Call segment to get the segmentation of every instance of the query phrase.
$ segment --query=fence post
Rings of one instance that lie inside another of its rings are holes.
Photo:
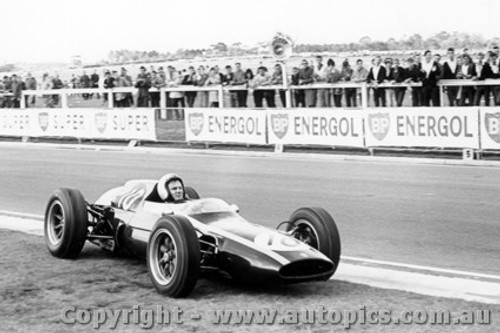
[[[444,106],[444,102],[445,98],[444,89],[445,87],[442,85],[437,86],[439,87],[440,99],[440,106],[442,107]]]
[[[163,86],[160,89],[160,119],[167,119],[167,113],[166,106],[167,108],[166,97],[166,92]]]
[[[108,96],[108,108],[113,108],[114,105],[113,100],[114,98],[113,91],[111,88],[107,90]]]
[[[25,95],[24,91],[22,91],[21,94],[20,107],[21,109],[25,109],[26,107],[26,96],[30,96],[29,95]]]
[[[363,82],[361,86],[361,105],[363,109],[368,107],[368,96],[367,91],[368,93],[368,88],[367,84]]]
[[[221,84],[218,88],[219,104],[219,108],[223,108],[224,106],[224,92],[223,87]]]
[[[292,106],[291,91],[290,86],[288,80],[288,75],[286,65],[284,61],[281,64],[282,72],[283,84],[283,88],[285,91],[285,103],[284,107],[289,108],[293,107]]]
[[[68,95],[66,89],[64,89],[60,91],[61,99],[61,108],[67,108],[69,107],[68,102]]]

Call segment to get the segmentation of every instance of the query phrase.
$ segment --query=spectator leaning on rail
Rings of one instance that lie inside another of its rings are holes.
[[[20,108],[20,103],[22,96],[22,90],[25,90],[25,86],[24,83],[20,77],[19,77],[15,74],[13,74],[11,78],[12,84],[11,82],[12,95],[13,93],[12,100],[12,106],[15,108]]]
[[[353,73],[353,69],[351,67],[349,63],[349,60],[346,58],[342,64],[342,68],[341,73],[342,81],[346,82],[350,82],[352,78]],[[356,105],[356,89],[354,88],[344,88],[344,93],[347,107],[355,107]]]
[[[246,78],[245,72],[242,70],[241,63],[236,63],[235,65],[235,69],[233,77],[232,85],[236,86],[240,88],[246,88],[247,83],[248,85],[248,81]],[[236,90],[237,102],[237,106],[240,107],[247,107],[247,102],[248,92],[247,88],[242,90]]]
[[[326,83],[327,79],[327,66],[323,64],[323,60],[322,56],[316,56],[316,65],[314,65],[314,78],[316,82],[321,83]],[[330,99],[330,89],[317,89],[316,97],[316,101],[315,105],[321,107],[327,107],[331,106]]]
[[[149,105],[149,89],[151,86],[150,77],[148,73],[146,72],[146,68],[143,66],[140,67],[140,72],[137,77],[136,84],[135,82],[135,87],[138,88],[138,92],[137,107],[148,107]]]
[[[432,54],[430,50],[424,51],[424,59],[421,65],[421,69],[424,75],[422,82],[423,106],[430,106],[431,100],[433,106],[439,106],[439,89],[437,85],[440,76],[440,72],[439,67],[435,60],[432,58]]]
[[[52,89],[63,89],[64,87],[64,85],[58,74],[56,73],[54,78],[52,80]],[[59,102],[60,95],[58,94],[53,94],[52,97],[54,105],[57,105]]]
[[[407,77],[405,81],[407,83],[421,83],[423,78],[424,74],[419,67],[415,62],[413,58],[408,58],[407,63],[408,61],[408,67],[406,71]],[[423,105],[422,87],[412,86],[411,89],[412,102],[412,106],[417,107]]]
[[[125,87],[132,87],[134,86],[132,78],[127,72],[126,68],[122,67],[120,73],[120,75],[124,80]],[[134,105],[134,101],[133,94],[130,92],[124,94],[126,97],[124,101],[124,105],[128,107]]]
[[[249,67],[245,72],[245,76],[246,86],[248,88],[250,88],[251,83],[252,83],[255,76],[253,72]],[[245,90],[245,107],[247,107],[248,99],[248,90],[249,89]]]
[[[184,114],[183,108],[185,107],[184,100],[184,95],[182,91],[171,91],[168,95],[167,103],[167,107],[175,108],[173,110],[175,114],[175,120],[182,120],[184,117],[183,112]],[[183,75],[178,72],[175,67],[169,65],[167,79],[166,83],[167,87],[171,87],[173,88],[178,87],[181,85],[184,78]]]
[[[407,78],[407,70],[400,65],[399,59],[394,59],[394,64],[390,81],[391,83],[399,85],[403,84]],[[394,88],[393,89],[395,94],[396,104],[397,107],[401,107],[403,103],[405,94],[407,88],[399,86]]]
[[[273,85],[283,85],[284,82],[282,66],[281,64],[275,64],[273,73],[271,77],[271,81],[270,84]],[[278,89],[279,96],[282,107],[286,107],[286,93],[284,89]]]
[[[351,81],[357,83],[361,83],[366,82],[367,77],[369,73],[367,69],[363,66],[363,60],[359,58],[356,62],[356,67],[353,72],[351,76]],[[361,94],[360,90],[355,88],[354,104],[352,106],[356,107],[357,105],[357,97],[358,93]]]
[[[328,59],[327,64],[327,83],[333,84],[338,83],[341,81],[342,77],[342,73],[335,67],[335,63],[332,59]],[[333,94],[334,105],[337,107],[341,107],[342,105],[341,101],[342,97],[342,88],[333,88]],[[329,100],[327,106],[331,106],[331,102]]]
[[[442,69],[443,67],[442,79],[449,80],[453,80],[457,78],[457,73],[458,69],[457,60],[455,56],[455,52],[454,48],[448,48],[447,53],[447,58],[444,63]],[[456,106],[458,87],[450,86],[445,87],[447,93],[450,106]]]
[[[476,71],[477,73],[476,80],[481,81],[487,79],[493,78],[493,73],[491,69],[490,64],[484,60],[485,56],[481,51],[477,56],[478,59],[476,63]],[[490,94],[491,90],[490,86],[478,85],[476,87],[476,91],[474,99],[474,105],[479,106],[482,98],[484,96],[486,106],[490,106]]]
[[[207,79],[208,81],[208,76],[205,72],[205,69],[201,64],[198,69],[197,73],[195,77],[195,86],[204,87],[206,84]],[[198,105],[201,107],[207,107],[208,105],[208,92],[206,91],[200,91],[198,92],[197,93],[197,97]]]
[[[11,108],[12,106],[12,95],[11,97],[12,91],[12,84],[11,80],[8,76],[4,76],[3,79],[3,95],[1,108]]]
[[[298,85],[311,85],[314,81],[314,68],[310,66],[307,60],[303,59],[301,63],[301,67],[298,74]],[[316,103],[316,91],[313,89],[304,89],[304,98],[306,107],[315,107]]]
[[[32,73],[28,73],[25,81],[25,85],[27,90],[36,90],[37,88],[37,82],[35,78],[30,74]],[[27,95],[25,101],[26,107],[34,106],[36,102],[36,96],[34,95]]]
[[[3,108],[4,95],[5,93],[3,80],[0,80],[0,108]]]
[[[99,75],[98,75],[96,70],[94,70],[90,77],[90,82],[91,88],[95,89],[99,88]],[[98,93],[96,95],[98,100],[99,98],[100,100],[100,94]],[[89,95],[92,97],[93,94]]]
[[[221,83],[220,75],[218,74],[216,69],[213,67],[209,70],[209,74],[207,79],[205,83],[205,86],[209,87],[210,86],[219,86]],[[210,90],[208,93],[208,102],[210,107],[219,107],[219,92],[216,90]]]
[[[187,73],[183,76],[181,85],[191,86],[194,86],[196,82],[196,72],[194,67],[193,66],[189,66]],[[185,95],[185,101],[187,106],[189,107],[193,107],[196,99],[197,93],[196,91],[186,91],[184,95]]]
[[[230,65],[225,66],[225,73],[222,75],[221,80],[222,85],[227,87],[232,85],[234,78],[234,74]],[[238,105],[237,99],[237,95],[235,90],[230,90],[229,93],[230,102],[230,106],[234,108]]]
[[[51,90],[53,85],[52,78],[53,77],[50,77],[48,73],[44,73],[42,77],[41,90]],[[52,97],[52,95],[43,95],[44,103],[45,107],[52,108],[54,105]]]
[[[115,84],[114,83],[115,79],[112,77],[110,72],[108,71],[106,71],[104,75],[103,88],[106,89],[110,89],[114,88]],[[104,102],[107,102],[109,97],[108,98],[109,94],[105,93],[107,94],[104,94]],[[111,97],[113,100],[113,97],[111,93]]]
[[[305,107],[305,99],[304,90],[300,89],[295,89],[292,94],[293,98],[293,106],[296,107]],[[300,69],[297,67],[293,67],[292,71],[291,80],[291,86],[295,86],[299,85],[299,77]]]
[[[120,92],[118,92],[113,94],[114,101],[114,105],[117,107],[125,107],[129,105],[126,105],[126,93]],[[124,87],[126,86],[125,79],[117,73],[119,72],[115,70],[113,71],[112,72],[112,76],[114,79],[114,86],[118,88],[120,87]]]
[[[463,64],[460,67],[459,72],[457,75],[457,79],[463,79],[474,80],[477,76],[475,66],[471,58],[467,53],[462,56],[463,60]],[[471,86],[462,86],[460,96],[460,106],[470,106],[474,104],[475,89]]]
[[[498,51],[499,51],[498,47],[494,47],[493,50],[488,52],[489,54],[488,62],[490,65],[493,74],[493,78],[500,78],[499,67],[499,61],[498,57],[499,55]],[[500,85],[496,85],[491,87],[491,91],[493,94],[494,99],[494,103],[496,106],[500,105]]]
[[[151,104],[152,107],[156,108],[160,107],[160,92],[159,90],[165,86],[165,82],[163,78],[161,76],[160,77],[156,71],[154,71],[150,74],[152,74],[151,79],[151,86],[159,91],[154,91],[150,92]]]
[[[254,95],[254,100],[255,106],[259,108],[263,107],[263,100],[266,100],[267,107],[275,107],[274,97],[274,90],[270,90],[256,89],[255,88],[259,88],[271,85],[271,76],[267,72],[267,68],[263,66],[260,66],[257,71],[257,73],[251,83],[251,88],[254,88],[253,95]]]
[[[367,83],[372,85],[374,102],[376,107],[381,106],[386,107],[386,100],[385,93],[384,89],[378,87],[378,85],[383,83],[386,78],[386,68],[382,66],[381,67],[382,59],[379,55],[374,60],[373,66],[370,68],[369,73],[367,79]]]
[[[386,77],[384,81],[384,83],[389,83],[393,81],[393,62],[392,58],[386,58],[384,62],[386,71]],[[394,107],[396,105],[395,96],[395,91],[391,88],[384,88],[386,95],[386,100],[388,100],[388,103],[387,103],[390,107]]]
[[[86,89],[90,88],[91,84],[90,78],[86,73],[84,70],[83,73],[81,77],[80,78],[80,87]],[[86,93],[82,94],[83,99],[85,100],[89,99],[89,93]]]

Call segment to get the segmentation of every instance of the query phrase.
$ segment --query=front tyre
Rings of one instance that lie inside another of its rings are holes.
[[[87,234],[87,210],[85,201],[81,193],[75,189],[57,189],[50,198],[45,212],[44,231],[45,241],[50,253],[56,257],[73,259],[78,257],[84,245]]]
[[[296,210],[291,216],[287,227],[287,231],[291,232],[291,236],[305,243],[318,250],[334,262],[334,268],[333,272],[335,272],[339,264],[341,251],[341,245],[339,233],[335,222],[329,213],[321,207],[308,207]]]
[[[170,216],[160,218],[153,229],[149,239],[147,251],[147,265],[150,276],[155,287],[158,292],[175,298],[187,297],[193,289],[197,281],[200,270],[200,248],[198,238],[194,229],[191,224],[186,218],[177,216]]]

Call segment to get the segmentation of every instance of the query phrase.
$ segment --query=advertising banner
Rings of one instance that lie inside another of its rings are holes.
[[[371,108],[365,110],[365,126],[366,146],[425,147],[474,148],[479,148],[479,128],[478,119],[479,115],[478,108],[439,107],[439,108]]]
[[[112,109],[68,108],[66,109],[0,109],[0,135],[40,137],[67,137],[109,139],[131,139],[156,140],[156,130],[154,109]]]
[[[314,109],[268,110],[269,138],[269,144],[292,144],[315,145],[342,146],[364,147],[363,132],[363,113],[361,109]]]
[[[267,144],[266,133],[266,111],[261,110],[243,109],[202,108],[185,109],[185,129],[187,141],[204,141],[258,144]]]
[[[500,149],[500,108],[496,107],[487,107],[480,109],[481,137],[481,149]]]

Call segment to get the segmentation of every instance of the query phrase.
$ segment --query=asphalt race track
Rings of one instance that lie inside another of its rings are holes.
[[[202,196],[224,198],[227,202],[238,204],[242,215],[253,221],[273,227],[287,218],[297,208],[304,206],[322,206],[334,216],[340,230],[344,255],[500,275],[500,226],[498,197],[500,193],[500,168],[336,161],[302,158],[303,159],[212,156],[200,155],[164,154],[37,148],[11,148],[1,147],[0,152],[0,209],[33,214],[43,214],[46,202],[52,191],[59,187],[72,187],[80,189],[88,201],[93,201],[104,191],[134,178],[159,179],[165,172],[175,172],[181,175],[187,184],[195,187]]]

